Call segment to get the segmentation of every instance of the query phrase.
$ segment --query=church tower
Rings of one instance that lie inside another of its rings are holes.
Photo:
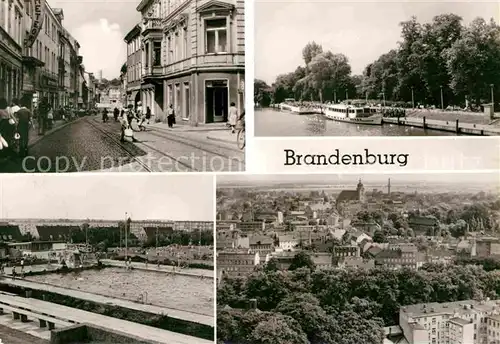
[[[363,203],[364,201],[365,203],[365,190],[360,178],[358,183],[356,191],[357,191],[358,196],[358,200]]]

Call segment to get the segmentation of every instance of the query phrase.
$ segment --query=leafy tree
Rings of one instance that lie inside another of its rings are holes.
[[[313,41],[309,43],[303,48],[302,53],[305,64],[307,65],[318,55],[323,53],[323,49],[322,46]]]
[[[127,63],[125,62],[122,66],[120,70],[120,74],[123,75],[127,74]]]
[[[279,313],[271,315],[271,317],[259,323],[252,332],[248,338],[248,341],[253,344],[288,344],[292,343],[297,344],[309,344],[307,337],[293,318],[281,315]]]
[[[270,90],[271,90],[270,86],[266,84],[267,83],[262,80],[256,79],[254,81],[254,102],[259,104],[263,107],[266,107],[270,105],[271,101],[271,95]]]
[[[301,251],[294,256],[289,267],[290,272],[291,271],[296,270],[304,267],[308,268],[312,271],[316,270],[315,269],[315,265],[309,254],[308,255],[305,251]]]
[[[387,237],[383,230],[376,230],[373,236],[373,241],[377,243],[386,243],[387,241]]]
[[[276,258],[272,258],[266,263],[265,267],[265,271],[267,272],[271,272],[271,271],[275,272],[279,270],[278,260]]]

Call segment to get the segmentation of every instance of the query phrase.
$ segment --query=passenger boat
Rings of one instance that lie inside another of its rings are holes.
[[[294,99],[285,99],[285,101],[284,102],[279,104],[279,109],[282,111],[286,111],[294,113],[301,115],[309,114],[313,114],[316,113],[315,109],[311,107],[300,106]]]
[[[382,125],[382,114],[378,112],[378,109],[371,107],[360,107],[352,105],[342,104],[325,104],[322,109],[324,116],[329,119],[341,122],[345,122],[358,124],[375,125]]]

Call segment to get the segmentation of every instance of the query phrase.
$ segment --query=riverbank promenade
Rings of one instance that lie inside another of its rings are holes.
[[[52,285],[30,281],[27,278],[22,280],[18,279],[4,278],[0,283],[3,283],[19,287],[50,292],[96,303],[109,305],[113,305],[124,308],[149,313],[167,316],[172,318],[213,327],[214,325],[214,316],[205,315],[182,310],[163,307],[135,302],[128,300],[111,297],[87,292],[79,290],[63,288]]]
[[[431,111],[422,111],[408,110],[405,117],[395,118],[397,117],[383,117],[383,123],[402,125],[427,129],[431,129],[457,133],[462,134],[488,136],[495,136],[500,135],[500,119],[492,120],[484,115],[480,114],[461,113],[429,110]]]
[[[146,264],[144,263],[131,262],[130,265],[133,269],[156,272],[169,273],[173,273],[193,277],[214,278],[214,271],[210,270],[198,269],[183,268],[170,266],[166,265],[159,265],[151,263]],[[126,268],[127,266],[124,261],[112,260],[108,259],[104,259],[100,262],[107,266]]]

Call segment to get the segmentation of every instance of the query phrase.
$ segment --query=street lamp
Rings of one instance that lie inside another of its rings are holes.
[[[493,107],[495,106],[494,99],[494,84],[490,84],[491,94],[492,109],[494,113],[495,108]]]
[[[413,110],[415,108],[414,95],[414,88],[412,85],[411,89],[412,105]]]
[[[125,226],[125,261],[127,260],[128,254],[128,228],[130,225],[131,221],[130,216],[129,218],[126,212],[125,214],[126,219]]]
[[[444,107],[443,92],[443,87],[441,84],[440,88],[441,98],[441,108],[443,111]]]

